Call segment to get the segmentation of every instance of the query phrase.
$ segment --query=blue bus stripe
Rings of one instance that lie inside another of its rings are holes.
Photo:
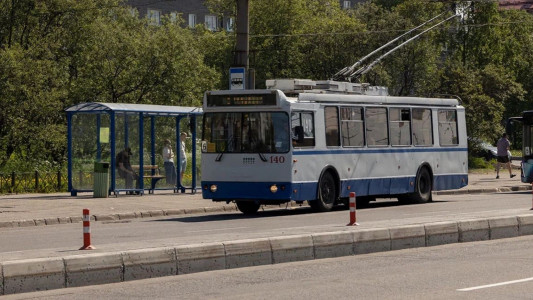
[[[318,182],[234,182],[212,181],[202,181],[202,185],[208,188],[213,184],[218,185],[218,190],[214,193],[207,189],[202,189],[203,197],[207,199],[229,200],[240,199],[255,199],[267,201],[270,200],[291,200],[296,201],[311,200],[315,200],[317,196],[318,186]],[[378,195],[394,195],[414,192],[414,186],[409,183],[415,180],[415,176],[406,176],[404,177],[392,177],[361,179],[342,179],[340,185],[340,197],[348,197],[349,192],[356,192],[357,196]],[[450,189],[458,189],[468,184],[468,174],[446,174],[442,175],[434,175],[433,186],[434,191]],[[281,189],[276,193],[270,192],[270,186],[275,183]]]

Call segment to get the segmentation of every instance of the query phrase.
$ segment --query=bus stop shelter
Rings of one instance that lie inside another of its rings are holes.
[[[197,117],[202,114],[201,108],[191,107],[114,103],[100,103],[93,102],[79,104],[66,109],[68,130],[68,190],[74,197],[79,192],[93,192],[96,185],[95,174],[107,173],[103,184],[108,185],[106,196],[112,193],[117,195],[121,192],[143,194],[146,190],[151,193],[155,190],[171,190],[184,192],[189,188],[192,194],[196,192],[197,172],[196,164],[197,146],[196,139],[197,125]],[[169,180],[166,172],[162,153],[165,141],[169,141],[175,157],[176,180]],[[119,174],[117,160],[123,150],[129,153],[130,164],[136,175],[133,184]],[[180,136],[182,132],[186,133],[187,164],[182,180],[179,176],[182,171],[180,149],[181,145]]]

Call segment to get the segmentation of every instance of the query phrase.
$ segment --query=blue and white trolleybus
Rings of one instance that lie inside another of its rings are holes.
[[[205,93],[203,104],[202,169],[202,188],[203,198],[215,201],[235,202],[240,211],[246,214],[256,213],[261,205],[306,201],[317,211],[330,211],[335,204],[345,204],[350,192],[356,192],[359,206],[380,197],[395,197],[402,202],[431,202],[431,191],[462,188],[468,184],[467,141],[464,109],[456,99],[405,97],[389,97],[385,88],[347,82],[281,79],[267,81],[267,90],[213,91]]]

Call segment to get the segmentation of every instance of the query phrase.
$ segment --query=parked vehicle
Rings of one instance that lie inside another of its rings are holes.
[[[485,141],[473,138],[469,138],[471,145],[472,150],[471,153],[476,157],[481,157],[489,161],[497,158],[497,147]],[[510,151],[507,151],[508,156],[510,160],[512,156]]]

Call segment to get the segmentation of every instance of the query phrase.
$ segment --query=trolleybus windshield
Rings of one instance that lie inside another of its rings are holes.
[[[209,153],[287,153],[290,149],[289,119],[287,113],[281,112],[219,112],[215,113],[204,113],[204,121],[202,151]]]

